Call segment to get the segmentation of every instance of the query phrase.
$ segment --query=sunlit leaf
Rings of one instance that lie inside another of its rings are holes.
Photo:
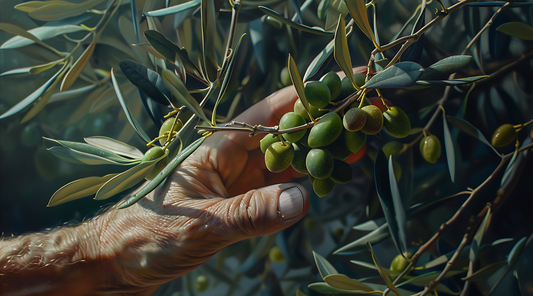
[[[491,144],[480,131],[468,122],[464,120],[451,116],[446,116],[446,120],[451,123],[457,128],[462,131],[476,138],[494,150],[494,151],[498,156],[502,156],[499,153]]]
[[[488,209],[487,207],[487,212],[483,220],[476,231],[476,232],[472,240],[469,257],[469,261],[476,262],[483,237],[488,228],[492,214],[489,207]]]
[[[473,58],[469,55],[455,55],[443,59],[427,67],[419,78],[419,79],[423,80],[442,79],[446,79],[449,75],[458,71],[468,66],[471,62]]]
[[[380,219],[366,221],[366,222],[353,226],[352,229],[362,231],[373,231],[385,223],[387,221],[383,218],[378,218]]]
[[[526,24],[518,22],[510,22],[502,25],[497,28],[496,30],[511,36],[525,40],[533,40],[533,27],[530,26]]]
[[[396,178],[392,156],[389,157],[388,166],[389,182],[392,200],[392,204],[394,209],[394,215],[396,222],[398,226],[398,232],[399,236],[398,238],[400,243],[402,254],[407,252],[407,223],[405,210],[403,204],[402,198],[400,194]]]
[[[135,130],[146,142],[150,142],[150,138],[142,128],[130,112],[126,105],[115,77],[113,69],[111,69],[111,75],[113,86],[115,90],[115,92],[125,114],[128,120],[131,125]]]
[[[502,261],[491,264],[490,264],[478,270],[471,275],[463,278],[460,280],[469,281],[474,281],[483,280],[490,276],[496,272],[502,267],[507,265],[507,261]]]
[[[291,55],[289,53],[288,66],[288,70],[292,83],[294,86],[298,96],[300,99],[304,107],[311,118],[313,120],[310,110],[310,107],[305,95],[305,88],[297,67],[295,62]]]
[[[63,26],[43,26],[26,31],[42,41],[59,35],[86,30],[88,30],[82,26],[74,25],[67,25]],[[9,49],[18,48],[33,44],[35,43],[35,41],[22,36],[16,36],[3,43],[0,47],[0,49]]]
[[[19,74],[29,74],[34,75],[45,71],[52,68],[53,67],[58,64],[58,63],[63,61],[63,59],[59,59],[61,60],[58,60],[43,64],[39,65],[21,68],[11,70],[1,73],[0,76],[12,75]]]
[[[89,0],[84,2],[78,3],[74,3],[62,1],[52,1],[52,3],[40,7],[36,9],[29,12],[28,15],[33,18],[38,20],[45,21],[53,21],[75,16],[79,15],[83,13],[104,1],[102,0]]]
[[[445,149],[447,158],[447,162],[450,175],[452,183],[453,181],[454,183],[455,175],[455,160],[454,145],[448,126],[448,124],[445,117],[443,115],[443,125],[444,135]]]
[[[357,280],[348,277],[348,276],[341,274],[332,274],[324,277],[324,281],[333,287],[338,288],[336,289],[350,290],[354,290],[373,291],[374,289],[364,284]]]
[[[359,28],[373,43],[376,48],[380,49],[380,48],[375,39],[374,34],[369,22],[366,7],[365,0],[351,0],[346,2],[347,6],[350,14]]]
[[[414,84],[423,72],[423,68],[419,64],[411,62],[402,62],[391,66],[388,68],[378,73],[369,80],[364,86],[364,88],[395,88],[408,87]]]
[[[207,118],[205,114],[195,98],[192,97],[180,78],[173,72],[167,69],[162,71],[162,75],[163,83],[173,96],[177,99],[179,103],[184,105],[190,110],[196,114],[199,118],[207,122],[211,122]]]
[[[333,252],[333,254],[344,252],[349,250],[354,252],[358,252],[366,249],[366,242],[370,242],[373,244],[377,244],[390,237],[390,233],[387,222],[376,229],[362,237],[340,248]]]
[[[109,174],[102,177],[88,177],[76,180],[69,183],[63,186],[55,192],[49,201],[47,207],[56,206],[70,201],[78,199],[95,194],[101,186],[107,182],[110,179],[118,174]]]
[[[485,79],[489,77],[488,75],[482,75],[478,76],[461,78],[450,80],[417,80],[416,83],[418,85],[441,85],[452,86],[468,84],[479,81]]]
[[[335,32],[334,43],[334,57],[336,61],[340,68],[341,68],[356,90],[361,88],[355,83],[351,59],[346,36],[345,21],[340,14],[338,22]]]
[[[311,33],[321,35],[331,35],[335,32],[325,31],[324,29],[317,27],[311,27],[297,23],[294,22],[280,15],[280,14],[273,10],[264,6],[259,6],[259,10],[260,8],[265,14],[278,20],[283,23],[303,32]]]
[[[319,272],[323,279],[327,276],[329,275],[338,274],[337,270],[323,257],[317,253],[313,251],[313,255]]]
[[[122,60],[119,64],[122,71],[130,81],[151,98],[161,104],[167,106],[170,102],[170,92],[166,88],[160,75],[156,72],[136,62],[129,60]]]
[[[44,139],[70,149],[80,152],[94,155],[113,161],[113,162],[129,164],[140,161],[137,159],[133,159],[125,158],[105,148],[95,146],[84,143],[51,139],[52,138],[44,138]]]
[[[126,171],[115,176],[109,180],[98,190],[94,199],[97,200],[103,200],[111,197],[119,193],[132,187],[144,179],[151,171],[158,162],[163,159],[167,157],[169,152],[167,148],[165,154],[157,159],[143,162],[133,167]]]
[[[371,253],[372,258],[374,263],[376,266],[379,273],[381,277],[385,282],[386,286],[391,290],[398,295],[400,295],[399,291],[396,288],[392,282],[389,276],[389,274],[384,271],[379,262],[372,248],[372,246],[368,241],[367,243],[367,247]]]
[[[329,56],[330,56],[334,49],[334,44],[335,40],[331,40],[326,46],[313,60],[309,65],[305,73],[303,78],[303,82],[305,82],[311,77],[317,73],[320,68]]]
[[[508,266],[512,267],[516,262],[520,256],[525,246],[527,241],[527,237],[524,237],[518,241],[514,246],[510,252],[508,256],[507,261]]]
[[[89,165],[110,165],[108,164],[117,165],[132,165],[136,163],[132,162],[119,162],[93,154],[82,152],[65,147],[59,146],[55,146],[48,149],[52,154],[58,158],[68,162],[76,164]]]
[[[94,51],[96,43],[94,39],[93,40],[70,69],[65,76],[64,80],[63,80],[61,85],[60,90],[63,91],[67,90],[76,80],[91,57]]]
[[[136,148],[120,141],[110,138],[102,136],[94,136],[85,138],[84,139],[87,143],[93,146],[101,148],[115,153],[122,156],[128,157],[134,159],[142,159],[144,154]]]
[[[335,295],[343,294],[362,295],[366,295],[373,294],[378,295],[384,293],[381,291],[376,291],[373,293],[369,293],[368,291],[360,290],[346,290],[338,289],[329,285],[329,284],[321,282],[316,282],[318,283],[313,283],[308,285],[308,288],[314,291],[322,294]]]
[[[202,144],[206,137],[201,137],[180,152],[176,157],[172,159],[162,171],[149,183],[144,186],[138,191],[129,199],[118,207],[120,209],[126,208],[134,204],[139,200],[152,191],[180,164]],[[180,132],[184,130],[187,127],[183,127]]]
[[[190,9],[193,10],[200,6],[201,0],[194,0],[187,2],[161,9],[155,10],[150,11],[145,13],[146,16],[154,17],[163,16],[179,13]]]

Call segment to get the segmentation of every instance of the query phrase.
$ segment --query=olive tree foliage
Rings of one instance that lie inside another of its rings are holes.
[[[2,92],[0,119],[2,150],[15,154],[13,136],[20,133],[22,148],[31,151],[40,177],[64,182],[51,197],[47,205],[62,207],[64,203],[80,199],[115,200],[141,188],[118,208],[129,207],[155,188],[213,132],[242,131],[254,136],[275,135],[311,129],[324,114],[290,130],[229,121],[237,114],[288,83],[292,83],[307,113],[311,108],[305,94],[305,82],[315,81],[331,70],[343,72],[354,91],[323,109],[342,116],[351,106],[364,107],[367,97],[378,97],[370,103],[389,109],[394,105],[405,109],[410,126],[405,137],[395,138],[395,122],[366,139],[366,154],[352,166],[356,178],[348,185],[338,185],[322,199],[311,191],[312,214],[304,222],[279,234],[237,244],[203,266],[200,271],[215,281],[208,288],[225,283],[228,295],[260,292],[268,295],[371,294],[411,295],[480,293],[488,296],[498,289],[511,289],[519,296],[528,283],[521,274],[521,257],[532,241],[531,226],[524,225],[501,238],[493,233],[498,213],[521,194],[512,194],[520,179],[532,151],[531,114],[533,38],[533,6],[531,2],[471,1],[324,0],[164,1],[89,0],[72,1],[26,1],[3,9],[24,16],[29,22],[0,22],[5,39],[0,48],[4,57],[0,81],[13,93]],[[175,285],[184,293],[195,294],[193,275],[187,275]],[[231,257],[239,261],[235,272],[222,272]],[[352,68],[366,66],[363,79],[358,84]],[[257,278],[251,287],[241,287],[242,276]],[[162,152],[148,155],[148,147],[156,147]],[[290,276],[291,271],[304,269],[304,274]],[[283,272],[278,272],[275,264],[283,264]],[[334,222],[343,226],[333,231]],[[94,171],[84,166],[100,166]]]

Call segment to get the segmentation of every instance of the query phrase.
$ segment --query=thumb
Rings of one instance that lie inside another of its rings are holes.
[[[235,239],[234,242],[251,237],[271,234],[284,229],[294,224],[304,217],[309,207],[309,195],[306,189],[302,185],[294,183],[285,183],[264,187],[259,189],[251,190],[244,194],[240,195],[221,201],[219,205],[224,212],[228,213],[223,224],[225,229],[224,234]]]

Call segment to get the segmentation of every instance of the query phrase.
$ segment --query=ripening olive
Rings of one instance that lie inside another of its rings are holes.
[[[302,103],[300,99],[299,99],[295,102],[294,107],[294,112],[295,112],[301,115],[305,120],[307,122],[311,121],[310,117]],[[319,109],[311,105],[309,107],[311,114],[313,118],[317,118],[321,116],[327,112],[328,111],[319,111]]]
[[[517,135],[517,133],[514,127],[510,124],[503,124],[495,130],[492,136],[492,145],[495,147],[504,147],[512,143],[515,139]]]
[[[329,178],[325,178],[327,179],[315,179],[313,182],[313,189],[315,192],[319,197],[323,197],[327,195],[333,191],[335,184],[335,182]]]
[[[334,159],[330,152],[325,149],[311,149],[307,155],[306,160],[306,166],[308,171],[310,175],[317,179],[323,179],[328,178],[331,174],[333,170],[334,164]]]
[[[382,129],[383,125],[383,116],[381,110],[375,106],[371,105],[369,106],[365,106],[361,108],[362,110],[366,112],[366,120],[365,124],[361,130],[363,132],[366,134],[370,135],[374,135],[378,133]]]
[[[354,108],[347,110],[343,118],[343,125],[345,129],[352,132],[359,131],[365,125],[366,121],[366,112],[361,109],[357,108]]]
[[[409,262],[409,261],[400,254],[398,254],[393,260],[391,263],[390,268],[390,270],[397,272],[402,272],[408,266]],[[404,255],[408,258],[409,258],[413,255],[412,254],[408,252]]]
[[[289,143],[275,142],[266,149],[265,156],[265,163],[268,170],[274,173],[282,172],[289,167],[293,159],[294,155],[294,150],[293,145]]]
[[[384,153],[387,158],[388,159],[390,155],[398,155],[399,153],[403,148],[403,144],[397,141],[393,141],[386,143],[382,148],[382,149]]]
[[[397,107],[392,107],[383,113],[383,124],[386,130],[393,136],[398,138],[402,138],[408,136],[411,130],[411,125],[408,117],[406,113],[401,109]]]
[[[268,134],[266,136],[265,135],[261,141],[260,139],[260,148],[263,153],[265,153],[268,147],[272,144],[276,142],[280,142],[280,140],[279,136]]]
[[[174,123],[174,117],[171,117],[166,120],[162,125],[159,132],[159,136],[161,136],[170,131]],[[176,124],[172,130],[173,132],[177,132],[180,131],[183,126],[182,120],[178,119],[177,120]],[[161,138],[159,141],[161,145],[165,144],[167,140],[166,136],[165,138]]]
[[[309,104],[317,108],[322,108],[326,106],[330,101],[331,97],[331,93],[329,89],[325,83],[321,81],[311,81],[305,85],[305,96]]]
[[[321,118],[311,129],[309,133],[308,143],[311,148],[323,147],[328,145],[334,142],[341,133],[343,129],[341,117],[336,113],[328,113]]]
[[[285,67],[281,70],[280,75],[280,79],[283,86],[287,86],[291,84],[292,84],[291,78],[287,67]]]
[[[291,128],[303,125],[306,123],[305,119],[299,114],[295,112],[289,112],[284,114],[281,119],[279,125],[280,130],[288,129]],[[299,140],[304,136],[308,129],[304,129],[296,132],[283,134],[283,137],[288,141],[293,143]]]
[[[283,262],[286,260],[285,257],[281,251],[278,246],[274,246],[270,249],[269,254],[270,261],[271,260],[277,262]]]
[[[209,283],[208,279],[205,275],[201,275],[196,278],[195,286],[197,290],[197,291],[202,292],[208,289]]]
[[[420,151],[422,155],[425,160],[432,164],[436,163],[438,159],[441,155],[441,145],[439,140],[435,135],[431,135],[423,138],[420,143]]]
[[[291,165],[295,171],[296,171],[303,174],[307,174],[308,172],[306,166],[306,159],[307,155],[310,150],[309,148],[302,145],[302,143],[292,143],[294,150],[294,156]]]
[[[335,159],[344,160],[352,153],[348,148],[343,134],[341,134],[334,142],[326,147],[327,150],[331,152],[331,153]],[[346,132],[347,131],[343,131],[342,133]]]
[[[366,134],[361,132],[362,131],[354,132],[345,131],[344,134],[344,138],[346,145],[351,152],[353,153],[357,153],[363,146],[366,142],[367,136]]]
[[[334,168],[330,176],[330,179],[334,181],[335,183],[344,184],[348,183],[352,180],[353,176],[353,174],[352,169],[350,165],[340,160],[335,159],[334,162]]]
[[[320,80],[321,81],[326,84],[330,91],[331,96],[330,100],[332,101],[336,101],[343,98],[339,98],[339,95],[341,91],[342,86],[340,78],[336,72],[329,72],[323,76]]]

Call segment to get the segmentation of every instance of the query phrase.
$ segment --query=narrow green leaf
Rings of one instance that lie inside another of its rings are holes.
[[[114,89],[118,99],[127,118],[129,122],[134,129],[146,142],[150,142],[150,138],[142,128],[130,112],[126,105],[126,104],[122,95],[114,74],[114,70],[112,68],[111,70],[111,76]]]
[[[488,146],[493,149],[493,150],[497,155],[501,157],[500,153],[496,150],[480,131],[468,122],[464,120],[451,116],[447,115],[449,116],[446,116],[446,120],[454,125],[455,127],[464,132],[479,140]]]
[[[138,159],[131,159],[125,158],[107,149],[83,143],[69,141],[57,140],[49,138],[44,137],[44,139],[70,149],[80,152],[90,154],[107,159],[114,162],[119,163],[123,163],[130,164],[133,162],[138,162]]]
[[[84,139],[87,143],[93,146],[107,150],[115,153],[118,155],[120,155],[134,159],[143,159],[144,154],[136,148],[120,141],[110,138],[102,136],[92,136]]]
[[[334,267],[323,257],[317,253],[313,251],[313,255],[319,272],[323,280],[326,276],[334,274],[338,274],[338,273]]]
[[[289,53],[288,66],[288,71],[291,78],[292,83],[294,86],[298,96],[307,112],[313,121],[314,121],[314,119],[311,114],[309,104],[305,96],[305,88],[297,67],[295,62],[291,55]]]
[[[367,247],[371,253],[372,258],[382,279],[385,281],[387,287],[391,290],[398,295],[400,295],[399,291],[396,288],[392,282],[388,274],[384,271],[379,262],[372,248],[372,246],[369,241],[368,243],[367,241]]]
[[[311,33],[321,35],[331,35],[335,32],[325,31],[324,29],[317,27],[311,27],[294,22],[286,18],[285,18],[275,11],[271,9],[264,6],[259,6],[259,9],[269,16],[270,16],[278,20],[283,23],[303,32]]]
[[[324,276],[324,281],[333,287],[338,288],[336,289],[351,290],[374,291],[374,289],[368,286],[357,280],[348,277],[348,276],[341,274],[332,274],[325,277]]]
[[[21,3],[14,6],[14,8],[20,11],[26,12],[30,12],[37,9],[49,4],[56,3],[70,3],[66,1],[29,1],[27,2]]]
[[[88,177],[76,180],[69,183],[65,185],[56,191],[51,198],[47,206],[48,207],[56,206],[70,201],[78,199],[95,194],[102,185],[110,179],[118,174],[109,174],[102,177]]]
[[[428,284],[437,278],[442,273],[436,271],[434,272],[430,272],[417,276],[398,284],[398,287],[409,284],[419,286],[424,286]],[[458,295],[459,293],[453,291],[442,283],[440,283],[436,286],[435,290],[441,292],[453,295]],[[445,276],[444,278],[448,278],[466,272],[463,270],[450,270]]]
[[[209,120],[196,100],[190,94],[180,78],[171,70],[165,69],[162,74],[163,83],[173,96],[177,99],[179,103],[184,105],[193,112],[201,119],[207,122],[211,122]]]
[[[202,43],[202,49],[205,71],[204,71],[211,82],[217,80],[217,73],[218,72],[214,71],[219,69],[216,59],[215,46],[216,22],[215,5],[214,1],[210,0],[201,0],[201,21]],[[211,69],[212,66],[215,69]]]
[[[379,290],[368,292],[370,291],[356,290],[346,290],[338,289],[329,285],[329,284],[321,282],[316,282],[318,283],[313,283],[308,285],[308,288],[314,291],[322,294],[335,295],[343,294],[360,295],[364,295],[381,294],[384,292]]]
[[[126,208],[134,204],[139,200],[152,191],[180,164],[202,144],[206,138],[205,136],[198,139],[182,151],[174,158],[170,161],[166,167],[149,183],[144,186],[129,199],[118,207],[118,209]],[[180,132],[184,130],[187,127],[183,127]]]
[[[58,63],[63,61],[63,59],[59,59],[61,60],[58,60],[43,64],[39,65],[21,68],[11,70],[1,73],[0,76],[12,75],[19,74],[29,74],[34,75],[45,71],[52,68],[53,67],[58,64]]]
[[[507,263],[509,267],[512,267],[516,262],[520,256],[525,246],[527,241],[527,237],[524,237],[518,241],[514,246],[510,252],[507,259]]]
[[[316,74],[325,61],[331,54],[334,50],[334,47],[335,39],[331,41],[326,45],[326,46],[313,60],[309,65],[305,73],[303,78],[303,82],[305,82],[311,77]]]
[[[28,111],[21,121],[21,124],[26,122],[41,112],[48,103],[58,84],[65,72],[63,71],[58,77],[44,92],[38,99],[31,109]]]
[[[344,0],[332,0],[330,3],[326,16],[324,29],[327,30],[333,30],[335,29],[338,22],[338,19],[339,15],[343,15],[342,16],[345,20],[349,13],[348,9]]]
[[[375,270],[377,270],[377,267],[373,264],[361,261],[355,260],[350,260],[351,263],[367,268]],[[402,272],[395,271],[388,269],[382,267],[382,268],[387,274],[392,275],[398,275]],[[407,275],[403,277],[406,279],[410,279],[414,277],[410,276]]]
[[[533,27],[530,26],[526,24],[518,22],[510,22],[502,25],[497,28],[496,30],[506,34],[520,39],[527,40],[533,40]]]
[[[84,2],[78,3],[74,3],[61,1],[53,2],[47,5],[42,6],[36,9],[29,12],[28,15],[33,18],[38,20],[45,21],[54,21],[59,20],[70,17],[76,16],[84,13],[88,10],[92,8],[104,0],[89,0]]]
[[[347,6],[350,14],[359,28],[373,43],[376,48],[380,50],[380,46],[377,43],[375,39],[374,34],[369,22],[366,7],[365,0],[351,0],[346,2]]]
[[[470,261],[475,262],[477,261],[478,253],[481,246],[481,243],[484,235],[488,228],[492,214],[490,210],[490,208],[488,208],[487,212],[483,220],[480,224],[472,240],[471,245],[470,251],[469,258]]]
[[[119,64],[122,71],[130,81],[152,99],[161,104],[167,106],[170,102],[170,92],[166,88],[160,75],[156,72],[136,62],[129,60],[122,60]]]
[[[169,152],[167,148],[164,155],[157,159],[150,161],[146,161],[139,164],[133,167],[126,171],[115,176],[109,180],[98,190],[94,199],[97,200],[103,200],[111,197],[119,193],[132,187],[144,179],[151,171],[158,162],[163,159],[167,157]]]
[[[353,226],[352,229],[362,231],[373,231],[378,228],[386,222],[387,221],[383,218],[378,218],[380,219],[366,221],[366,222]]]
[[[335,32],[334,41],[334,57],[336,61],[340,68],[341,68],[356,90],[361,88],[355,83],[351,60],[346,35],[345,22],[341,14],[339,18]]]
[[[441,85],[452,86],[468,84],[482,80],[489,77],[488,75],[482,75],[478,76],[461,78],[450,80],[417,80],[416,83],[418,85]]]
[[[373,231],[358,239],[340,248],[333,252],[333,254],[338,254],[336,253],[344,252],[349,250],[354,252],[363,251],[366,247],[366,242],[370,242],[373,244],[377,244],[390,237],[390,232],[388,227],[388,223],[385,223]]]
[[[426,68],[422,74],[419,79],[423,80],[442,79],[446,79],[449,75],[458,71],[468,66],[471,62],[473,58],[469,55],[455,55],[443,59],[433,64]]]
[[[40,44],[44,44],[41,40],[32,34],[21,28],[15,25],[7,23],[0,23],[0,30],[3,30],[9,33],[21,36],[32,41]]]
[[[97,84],[90,84],[90,85],[83,87],[62,92],[58,92],[53,94],[50,99],[50,103],[53,103],[62,101],[75,98],[79,98],[85,93],[97,87]]]
[[[76,164],[89,165],[110,165],[108,164],[117,165],[132,165],[136,162],[119,162],[106,158],[93,154],[82,152],[65,147],[59,146],[55,146],[48,149],[53,155],[62,160],[72,163]]]
[[[65,67],[63,67],[46,82],[40,87],[31,94],[21,101],[15,105],[3,114],[0,117],[2,119],[17,113],[23,109],[28,106],[40,97],[45,91],[64,71]]]
[[[517,163],[516,164],[517,151],[519,150],[515,150],[513,156],[507,166],[504,174],[501,181],[500,186],[503,186],[507,181],[511,175],[513,173]]]
[[[443,115],[443,125],[444,135],[445,149],[447,158],[447,162],[450,175],[452,183],[453,181],[454,183],[455,173],[455,160],[454,145],[448,126],[448,124],[445,117]]]
[[[96,41],[93,34],[93,40],[70,69],[65,76],[60,87],[60,91],[64,91],[68,89],[76,80],[83,70],[83,69],[91,57],[95,49]]]
[[[188,2],[187,2],[161,9],[155,10],[150,11],[145,13],[146,16],[154,17],[163,16],[179,13],[188,10],[193,10],[197,8],[200,6],[201,0],[193,0]]]
[[[35,28],[27,31],[41,41],[61,35],[75,32],[87,30],[87,29],[81,26],[77,25],[65,25],[63,26],[44,26]],[[18,48],[33,44],[36,42],[23,36],[16,36],[3,43],[0,47],[0,49],[9,49]]]
[[[394,215],[398,228],[399,237],[398,237],[401,248],[401,254],[407,253],[407,226],[406,215],[405,210],[403,206],[403,202],[400,194],[396,178],[393,164],[392,155],[390,155],[388,163],[389,183],[391,192],[392,202],[394,209]]]
[[[423,72],[423,68],[419,64],[411,62],[402,62],[391,66],[388,68],[378,73],[369,80],[363,87],[368,89],[369,88],[395,88],[408,87],[413,85],[417,80]]]
[[[501,261],[491,264],[490,264],[478,270],[470,276],[462,278],[461,280],[468,281],[473,281],[484,280],[496,272],[502,267],[507,265],[507,261]]]

